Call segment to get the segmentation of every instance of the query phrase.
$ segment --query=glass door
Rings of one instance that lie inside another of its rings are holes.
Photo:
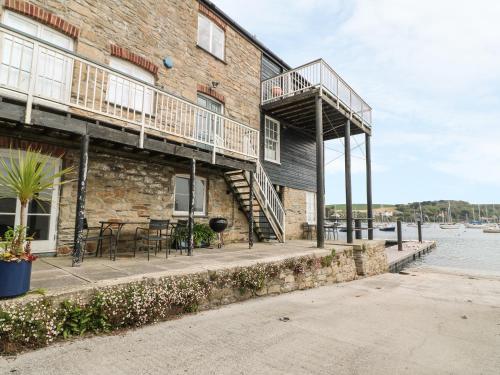
[[[209,143],[215,142],[218,147],[224,146],[224,129],[222,119],[212,114],[203,111],[198,113],[196,125],[196,139]],[[223,104],[215,100],[204,95],[198,94],[197,100],[197,104],[208,110],[219,114],[223,114]],[[215,134],[212,138],[209,135],[212,128],[215,128]]]
[[[59,189],[57,185],[54,189],[48,189],[41,193],[41,202],[31,201],[28,206],[27,230],[27,234],[34,238],[32,245],[32,250],[34,253],[41,252],[50,252],[55,251],[56,247],[57,221],[58,207]],[[5,198],[0,200],[0,236],[3,236],[8,229],[20,225],[20,219],[21,205],[19,200],[15,198]],[[0,157],[3,157],[5,161],[9,162],[10,150],[0,150]],[[0,164],[0,170],[3,174],[3,166]],[[59,170],[60,166],[58,164],[55,169]],[[54,164],[48,163],[52,166]]]

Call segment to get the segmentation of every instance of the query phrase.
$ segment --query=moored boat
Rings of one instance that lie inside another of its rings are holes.
[[[456,223],[452,221],[451,207],[451,203],[449,201],[448,204],[448,215],[447,222],[439,224],[439,227],[442,229],[460,229],[460,224]]]
[[[483,232],[486,233],[500,233],[500,227],[498,224],[493,226],[488,226],[487,228],[483,229]]]
[[[387,223],[387,224],[378,228],[380,231],[393,232],[395,231],[396,227],[394,225]]]
[[[483,229],[488,227],[488,224],[487,224],[476,222],[465,223],[465,227],[469,229]]]
[[[456,223],[442,223],[438,226],[442,229],[460,229],[460,224]]]

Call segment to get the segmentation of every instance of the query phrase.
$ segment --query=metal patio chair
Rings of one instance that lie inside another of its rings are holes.
[[[172,236],[175,242],[175,250],[180,252],[181,255],[184,248],[187,253],[188,245],[188,220],[178,220],[175,226],[172,230]]]
[[[96,242],[95,252],[88,252],[89,255],[95,254],[96,258],[100,252],[101,257],[102,255],[103,248],[102,246],[104,240],[109,240],[109,246],[110,258],[113,252],[113,245],[115,237],[111,228],[103,228],[99,226],[93,227],[89,227],[88,223],[87,218],[83,218],[83,230],[85,231],[85,235],[83,238],[81,257],[81,261],[83,262],[85,255],[87,251],[87,246],[88,242]]]
[[[170,236],[169,231],[170,220],[163,220],[151,219],[147,228],[137,226],[134,238],[134,258],[136,255],[137,248],[147,249],[148,262],[150,258],[150,249],[153,248],[155,257],[157,253],[162,251],[162,243],[166,242],[165,252],[168,259]]]
[[[305,239],[309,239],[312,240],[313,238],[313,231],[314,227],[308,223],[304,221],[303,226],[303,236]]]

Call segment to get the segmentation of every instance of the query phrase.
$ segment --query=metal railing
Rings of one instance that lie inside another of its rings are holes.
[[[281,99],[289,97],[308,89],[321,87],[331,96],[336,99],[338,108],[342,104],[352,116],[357,118],[362,124],[370,126],[372,121],[371,115],[372,111],[371,107],[322,59],[319,59],[274,77],[262,81],[261,86],[261,91],[262,105]]]
[[[31,109],[34,102],[63,109],[71,109],[99,115],[125,126],[137,129],[140,133],[139,147],[143,147],[144,133],[150,133],[184,143],[199,145],[207,145],[213,153],[213,159],[215,163],[215,153],[232,154],[236,157],[253,160],[259,157],[259,131],[232,119],[206,109],[147,83],[129,76],[102,64],[91,61],[76,54],[0,24],[0,88],[2,95],[8,94],[27,102],[26,119],[27,124],[31,121]]]
[[[267,209],[270,211],[274,219],[274,221],[278,226],[284,241],[285,225],[285,211],[282,204],[280,199],[270,179],[266,173],[263,167],[258,160],[256,164],[255,180],[262,196]]]

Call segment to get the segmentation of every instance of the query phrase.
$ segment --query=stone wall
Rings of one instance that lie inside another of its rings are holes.
[[[86,203],[86,216],[90,226],[97,226],[100,220],[119,219],[129,221],[148,221],[149,218],[178,220],[186,217],[173,216],[175,173],[185,174],[189,171],[171,166],[129,159],[103,154],[90,153],[89,158]],[[208,222],[209,218],[218,215],[228,218],[229,224],[225,234],[225,242],[246,241],[248,234],[248,221],[240,210],[232,194],[226,194],[227,186],[222,176],[215,172],[199,171],[196,175],[207,178],[207,216],[194,218],[196,222]],[[76,170],[66,178],[75,181],[61,186],[58,228],[58,253],[69,252],[73,239],[77,190],[77,172]],[[64,164],[78,166],[78,152],[68,151],[64,157]],[[124,228],[122,239],[131,239],[135,230],[135,225]]]
[[[208,85],[213,81],[218,81],[217,93],[225,98],[225,111],[227,115],[258,129],[259,123],[261,51],[228,24],[225,33],[225,61],[221,61],[197,46],[197,30],[199,3],[195,0],[127,0],[69,0],[65,1],[45,0],[33,0],[28,3],[40,6],[40,11],[47,11],[79,29],[79,34],[75,44],[76,52],[86,57],[105,64],[109,63],[112,45],[127,49],[130,53],[141,56],[159,68],[156,80],[156,84],[175,94],[182,96],[192,101],[196,100],[198,84]],[[174,67],[169,70],[163,67],[162,60],[168,56],[173,59]]]
[[[286,214],[286,240],[303,239],[303,223],[306,222],[306,191],[285,187],[283,194],[283,202]]]
[[[377,240],[373,241],[363,241],[359,244],[353,244],[354,257],[356,265],[357,273],[360,276],[371,276],[387,272],[388,270],[388,266],[387,257],[385,249],[385,240]]]
[[[298,273],[288,269],[282,270],[277,277],[266,280],[263,287],[255,292],[255,296],[275,295],[300,290],[313,288],[326,285],[356,280],[358,277],[352,251],[347,251],[334,255],[331,265],[327,266],[321,266],[312,270],[308,270],[303,273]],[[201,307],[203,309],[208,309],[223,305],[246,300],[254,296],[251,291],[242,292],[241,290],[233,288],[226,288],[222,289],[215,289]],[[236,268],[225,271],[230,273],[239,271]]]

